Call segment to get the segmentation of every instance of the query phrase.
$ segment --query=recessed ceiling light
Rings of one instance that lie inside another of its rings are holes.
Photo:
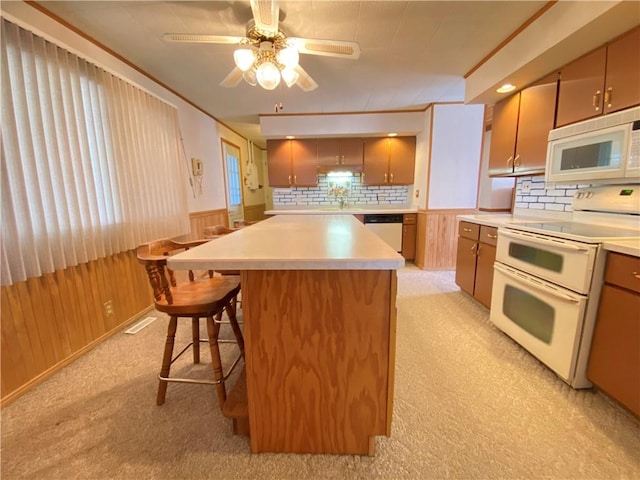
[[[496,90],[497,93],[507,93],[512,91],[516,89],[516,86],[508,83],[503,85]]]
[[[295,136],[289,135],[284,138],[288,139],[295,139]]]
[[[390,137],[394,137],[398,135],[397,133],[389,133],[388,136]]]

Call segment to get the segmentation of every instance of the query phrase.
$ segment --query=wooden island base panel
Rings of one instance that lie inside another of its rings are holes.
[[[268,270],[270,271],[242,271],[243,315],[251,320],[245,323],[247,378],[251,440],[252,452],[332,453],[373,455],[376,435],[390,435],[394,369],[396,272],[376,270],[322,271]]]
[[[245,349],[246,398],[243,383],[228,396],[234,401],[222,412],[234,420],[234,433],[249,433],[252,452],[344,454],[374,455],[376,436],[390,436],[393,406],[396,319],[397,270],[404,266],[404,258],[351,215],[278,215],[172,257],[167,261],[171,269],[240,270]]]

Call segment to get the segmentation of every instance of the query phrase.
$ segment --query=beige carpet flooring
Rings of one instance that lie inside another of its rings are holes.
[[[1,479],[306,479],[543,479],[640,479],[640,421],[596,390],[572,390],[543,365],[489,323],[488,311],[456,288],[452,272],[424,272],[413,267],[399,272],[396,386],[392,437],[378,437],[376,457],[321,455],[252,454],[246,437],[233,437],[229,421],[220,415],[211,386],[170,384],[165,406],[155,406],[156,378],[166,325],[163,316],[134,336],[119,333],[1,411]],[[210,365],[202,364],[201,373],[208,376]],[[188,324],[181,329],[188,337]]]

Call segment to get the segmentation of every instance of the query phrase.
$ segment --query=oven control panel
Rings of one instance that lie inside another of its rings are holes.
[[[635,214],[640,215],[640,185],[610,185],[608,186],[589,187],[580,189],[575,193],[572,203],[573,211],[584,211],[614,213]]]

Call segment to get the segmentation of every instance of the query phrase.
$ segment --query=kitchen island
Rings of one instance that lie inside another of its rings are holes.
[[[172,269],[240,270],[245,343],[247,393],[251,446],[253,452],[324,453],[373,455],[376,435],[390,435],[393,404],[394,378],[397,270],[405,265],[402,257],[350,215],[285,215],[271,218],[172,257],[168,262]]]

